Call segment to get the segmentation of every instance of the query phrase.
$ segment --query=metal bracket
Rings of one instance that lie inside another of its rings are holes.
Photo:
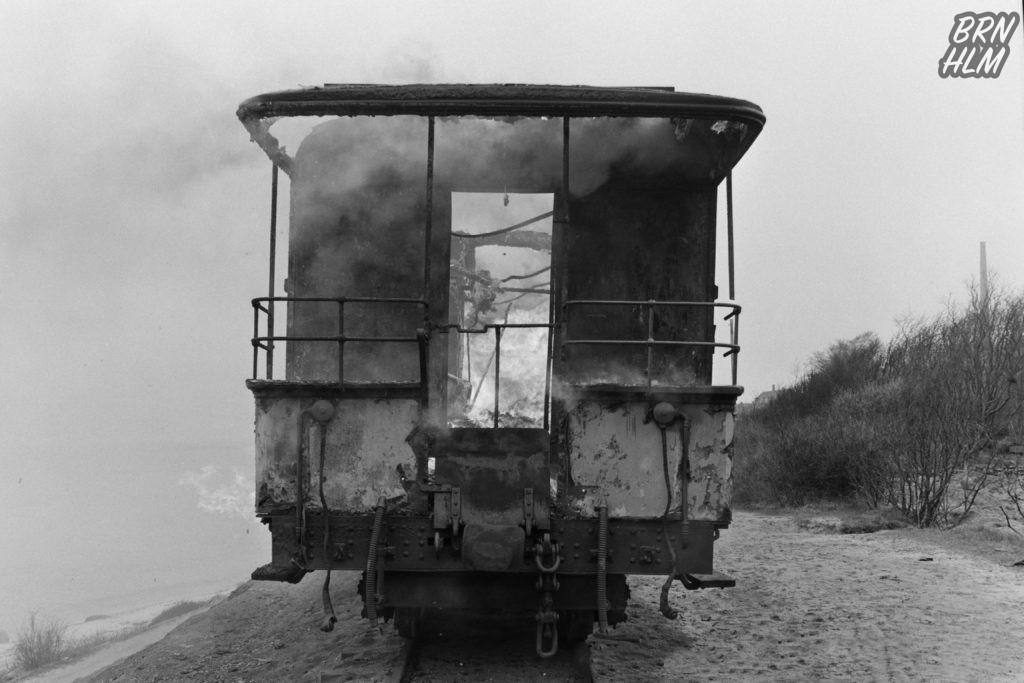
[[[534,500],[532,488],[524,488],[523,503],[523,509],[525,529],[527,538],[531,536],[534,522]]]
[[[348,540],[347,542],[335,543],[335,547],[334,560],[339,561],[344,561],[347,559],[352,559],[354,556],[355,548],[355,544],[354,540]]]
[[[452,487],[450,495],[451,499],[450,503],[451,525],[453,532],[457,533],[462,523],[461,516],[461,491],[459,487]]]
[[[433,525],[435,530],[446,529],[451,525],[451,504],[450,491],[434,492],[433,519]]]
[[[660,561],[660,549],[655,546],[646,545],[640,547],[638,550],[637,560],[642,564],[651,564],[656,561]]]
[[[450,494],[450,510],[451,516],[450,521],[452,533],[452,537],[451,541],[453,550],[459,551],[459,543],[458,538],[462,522],[461,517],[461,491],[459,487],[453,487]]]
[[[709,588],[723,588],[734,587],[736,584],[736,580],[728,575],[720,573],[714,573],[710,574],[682,574],[680,578],[685,588],[691,590]]]

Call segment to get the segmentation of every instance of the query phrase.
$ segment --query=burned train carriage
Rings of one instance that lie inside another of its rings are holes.
[[[730,521],[731,467],[739,308],[732,297],[732,215],[718,231],[719,189],[765,123],[761,109],[746,101],[660,89],[499,85],[328,86],[261,95],[242,104],[238,116],[273,163],[270,293],[254,301],[253,378],[247,383],[256,399],[256,511],[272,532],[272,562],[253,573],[256,579],[295,581],[312,570],[361,570],[365,614],[372,622],[393,617],[402,634],[413,635],[427,609],[534,611],[541,654],[625,619],[626,574],[662,575],[691,589],[733,585],[713,568],[713,542]],[[279,168],[290,184],[286,279],[275,285]],[[720,292],[715,278],[717,252],[728,266],[729,292]],[[282,142],[295,138],[294,155]]]

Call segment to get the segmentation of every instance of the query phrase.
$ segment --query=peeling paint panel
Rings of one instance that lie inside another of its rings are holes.
[[[568,415],[569,470],[572,482],[582,494],[576,507],[578,512],[592,515],[592,506],[597,504],[601,496],[606,497],[611,517],[659,517],[664,514],[667,501],[660,430],[654,422],[644,423],[647,407],[643,402],[622,403],[612,407],[593,401],[583,400]],[[676,475],[679,467],[681,449],[680,434],[677,427],[671,427],[667,433],[667,445],[669,472],[672,483],[673,510],[677,513],[682,499]]]
[[[687,489],[687,512],[690,519],[727,521],[731,516],[732,478],[732,446],[734,426],[734,416],[730,410],[710,409],[705,406],[684,406],[683,411],[690,425],[690,444],[689,453],[690,479]]]
[[[665,511],[667,495],[660,429],[653,421],[645,423],[647,404],[641,400],[610,405],[593,400],[579,400],[567,415],[567,452],[570,481],[569,504],[577,514],[592,515],[602,499],[607,500],[610,517],[646,518],[661,517]],[[687,419],[688,430],[677,423],[666,429],[666,448],[672,495],[670,514],[678,515],[681,511],[684,469],[680,467],[684,433],[689,435],[689,481],[686,487],[687,518],[714,521],[728,519],[731,495],[731,452],[733,417],[729,410],[713,409],[703,405],[683,405],[678,408]]]
[[[299,425],[301,408],[297,399],[264,399],[256,401],[255,436],[255,459],[256,513],[267,513],[278,509],[294,507],[297,493],[298,452],[302,447]]]
[[[325,454],[323,492],[329,509],[350,512],[368,512],[373,510],[380,495],[392,500],[405,495],[399,468],[412,477],[416,471],[415,455],[406,440],[419,420],[420,406],[416,400],[342,400],[335,402],[336,411],[333,420],[328,425]],[[308,504],[311,509],[321,508],[318,484],[320,465],[320,426],[313,422],[309,427],[310,459]]]
[[[326,425],[323,468],[323,493],[329,509],[350,512],[370,512],[381,495],[392,500],[405,494],[399,467],[411,477],[416,471],[415,456],[406,439],[420,419],[419,401],[408,399],[394,400],[334,399],[334,417]],[[262,513],[294,507],[299,493],[298,478],[301,465],[303,503],[311,509],[320,509],[321,425],[306,413],[314,399],[295,397],[258,399],[256,414],[256,468],[257,512]]]

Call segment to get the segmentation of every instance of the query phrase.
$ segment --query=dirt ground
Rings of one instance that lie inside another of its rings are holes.
[[[631,577],[630,622],[591,640],[592,663],[597,681],[834,680],[927,681],[1024,681],[1024,568],[1004,566],[890,532],[861,535],[816,533],[800,529],[786,517],[740,512],[717,544],[717,568],[738,579],[734,589],[687,592],[678,584],[672,589],[672,602],[682,613],[677,621],[668,621],[656,610],[661,580],[656,577]],[[248,584],[211,610],[187,620],[163,639],[86,681],[391,681],[400,667],[401,641],[388,625],[384,635],[368,633],[355,592],[356,575],[335,574],[331,587],[340,621],[334,633],[320,632],[320,575],[312,575],[299,585]]]
[[[789,518],[740,512],[717,544],[717,569],[737,578],[737,588],[691,592],[673,588],[673,603],[682,613],[678,621],[666,621],[656,610],[660,581],[632,579],[634,608],[628,610],[631,621],[613,632],[611,639],[593,639],[592,658],[597,680],[731,681],[742,680],[1024,681],[1024,568],[1004,566],[912,540],[893,530],[861,535],[822,534],[799,530]]]
[[[188,620],[160,641],[108,668],[81,680],[126,683],[170,681],[234,682],[241,681],[391,681],[401,669],[402,641],[388,623],[382,633],[368,629],[368,622],[360,618],[361,600],[356,593],[358,573],[332,573],[331,593],[339,621],[332,632],[326,633],[318,629],[322,621],[321,592],[323,573],[316,573],[297,585],[257,582],[246,583],[225,600],[207,611]]]

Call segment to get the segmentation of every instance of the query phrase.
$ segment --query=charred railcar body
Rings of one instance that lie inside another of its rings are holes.
[[[625,619],[626,574],[662,575],[691,589],[733,585],[713,568],[713,543],[730,522],[732,415],[742,388],[736,385],[738,307],[733,300],[731,206],[728,233],[729,294],[720,298],[715,276],[719,188],[765,123],[761,109],[745,101],[659,89],[499,85],[327,86],[257,96],[241,104],[238,116],[273,163],[273,215],[277,213],[278,168],[291,180],[286,291],[275,292],[275,218],[271,220],[270,293],[254,301],[253,378],[247,382],[256,399],[256,511],[272,532],[272,561],[253,578],[294,581],[313,570],[362,570],[365,614],[372,621],[393,616],[401,632],[412,636],[425,609],[529,610],[536,613],[538,652],[548,656],[563,642]],[[281,145],[272,124],[285,117],[318,117],[293,156]],[[284,355],[284,377],[273,372]]]

